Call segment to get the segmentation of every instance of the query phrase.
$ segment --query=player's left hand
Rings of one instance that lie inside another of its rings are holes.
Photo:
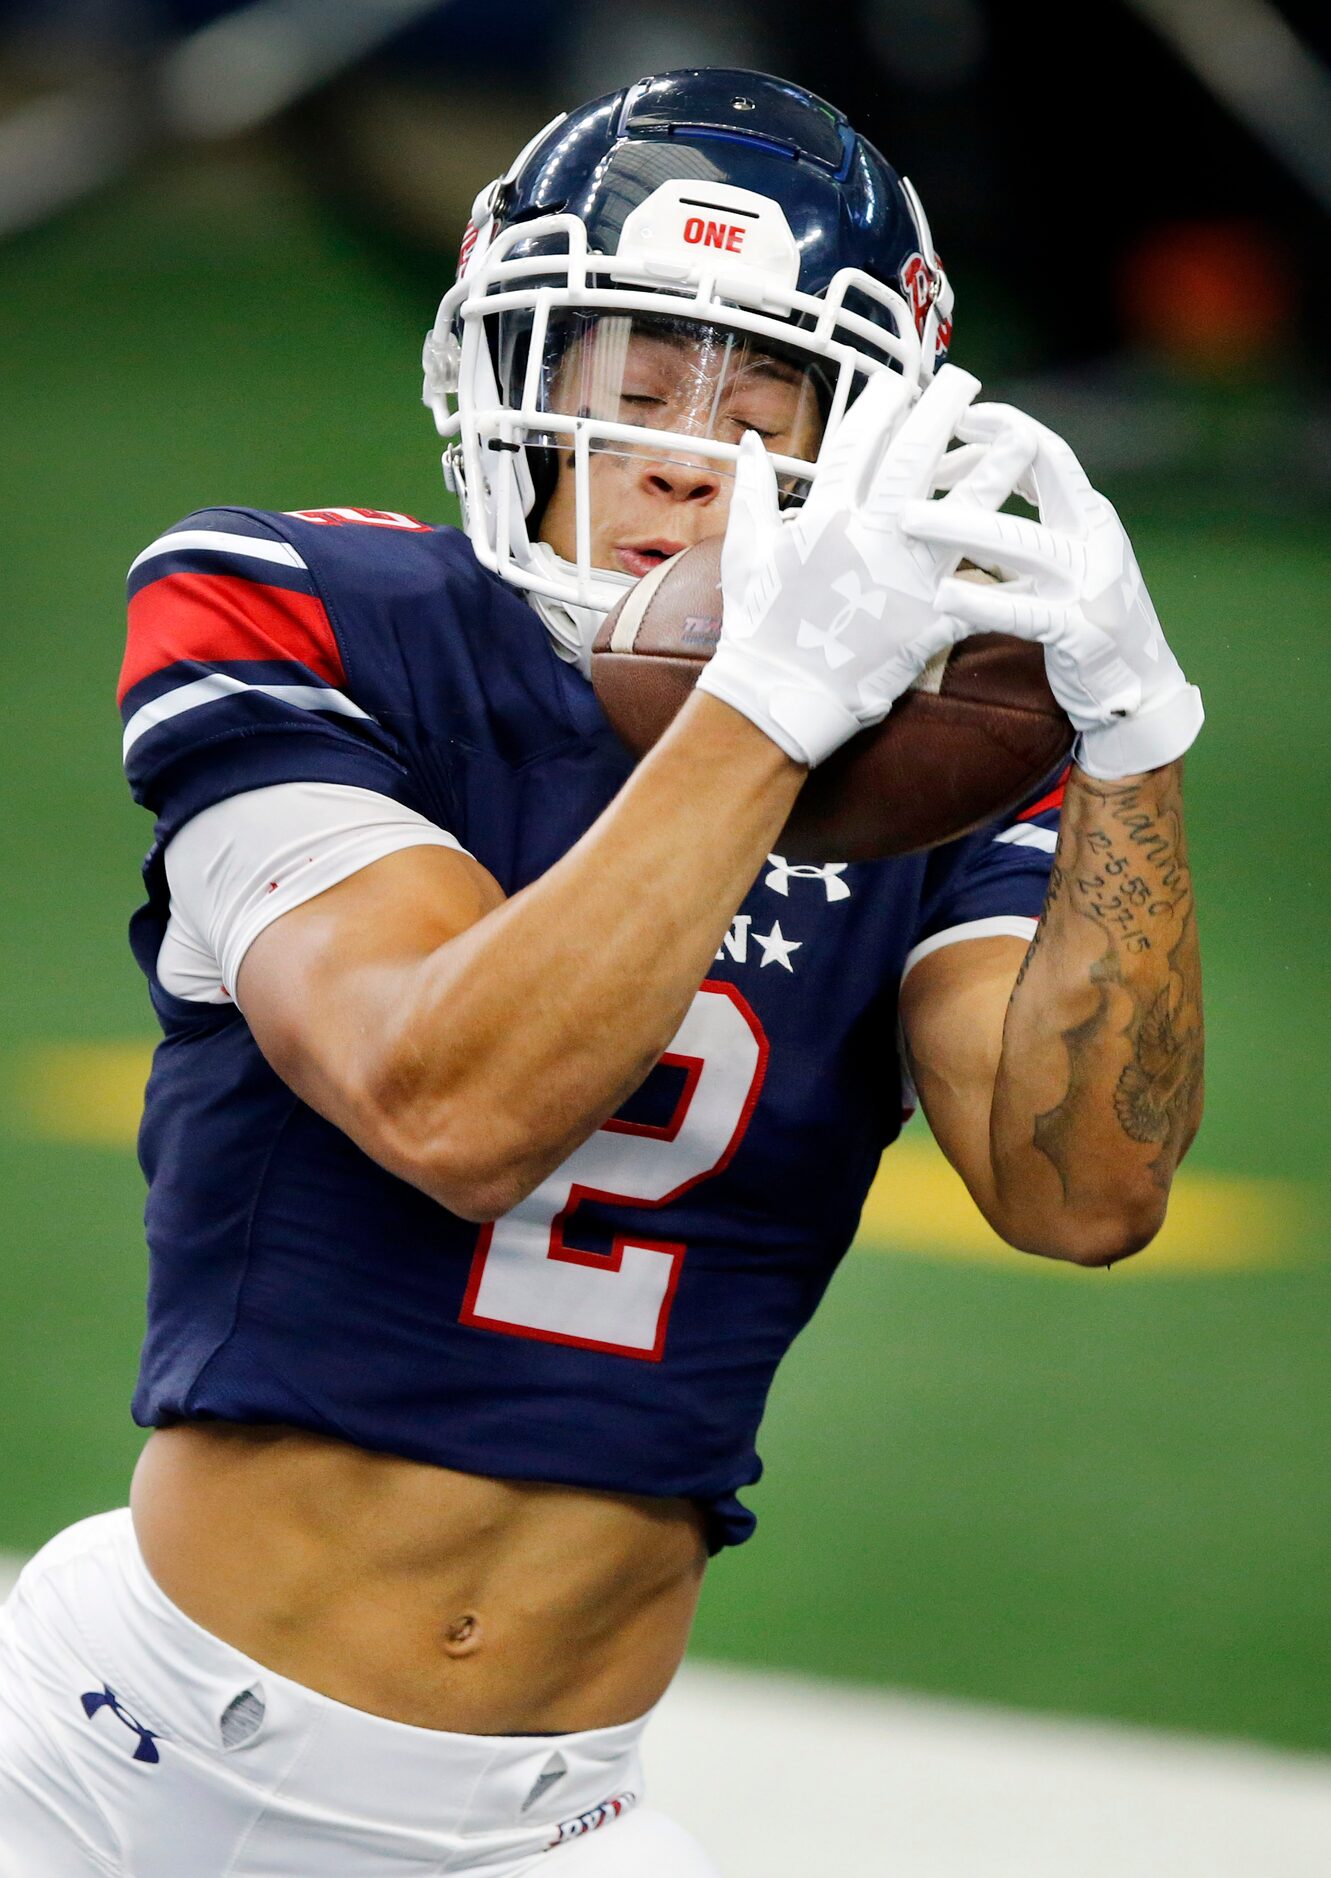
[[[902,531],[920,541],[952,548],[1004,576],[997,584],[979,586],[952,578],[941,582],[935,599],[940,612],[965,620],[973,630],[990,630],[1044,642],[1050,686],[1078,732],[1075,760],[1090,774],[1106,781],[1161,767],[1184,754],[1204,722],[1200,691],[1188,683],[1164,636],[1127,535],[1112,505],[1093,488],[1075,454],[1058,435],[1010,406],[974,405],[958,422],[957,435],[972,443],[987,443],[1001,432],[1032,435],[1035,445],[1032,468],[1020,488],[1039,505],[1039,522],[988,510],[965,499],[964,485],[939,500],[911,502],[901,514]]]

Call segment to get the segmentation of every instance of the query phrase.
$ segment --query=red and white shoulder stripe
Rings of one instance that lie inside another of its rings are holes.
[[[1039,799],[1020,812],[1016,821],[996,834],[993,838],[999,844],[1030,847],[1052,854],[1056,849],[1058,837],[1057,816],[1063,805],[1070,768],[1065,768],[1051,789]]]
[[[301,709],[364,719],[369,715],[345,693],[346,673],[335,631],[303,557],[295,547],[246,516],[235,515],[232,526],[183,526],[161,536],[136,557],[129,572],[129,630],[117,693],[124,720],[124,755],[148,733],[196,708],[251,691]]]

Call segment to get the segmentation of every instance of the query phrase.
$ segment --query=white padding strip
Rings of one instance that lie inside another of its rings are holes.
[[[209,552],[250,558],[304,569],[306,564],[296,550],[288,543],[210,530],[182,530],[159,537],[136,557],[129,570],[130,575],[142,564],[152,558],[178,552]]]
[[[131,718],[125,728],[122,747],[122,758],[126,758],[134,744],[151,729],[175,716],[230,695],[251,691],[258,692],[304,710],[342,715],[370,721],[369,714],[338,690],[305,685],[268,685],[248,684],[229,674],[214,672],[167,693],[143,706]]]
[[[1049,853],[1056,852],[1058,831],[1029,823],[1019,823],[1003,830],[994,837],[995,842],[1007,844],[1033,847]]]
[[[902,981],[920,960],[945,947],[968,940],[1007,936],[1030,941],[1034,936],[1038,922],[1034,917],[1003,915],[983,918],[948,928],[921,941],[908,954],[902,972]]]
[[[158,978],[168,992],[191,1001],[224,1002],[233,995],[240,966],[251,943],[274,921],[380,859],[408,847],[435,846],[463,852],[455,836],[400,803],[356,786],[305,782],[273,785],[224,799],[188,821],[167,846],[165,860],[172,910],[158,959]]]

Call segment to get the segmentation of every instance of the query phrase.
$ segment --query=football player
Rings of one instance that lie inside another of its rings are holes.
[[[132,940],[162,1028],[141,1129],[152,1275],[136,1419],[151,1430],[126,1508],[56,1537],[23,1574],[0,1627],[0,1870],[6,1877],[462,1874],[702,1878],[705,1853],[642,1802],[639,1736],[681,1658],[708,1554],[749,1537],[756,1434],[774,1369],[834,1273],[911,1087],[986,1219],[1024,1253],[1103,1266],[1150,1240],[1199,1115],[1202,1017],[1178,767],[1202,713],[1163,637],[1120,524],[1061,441],[1017,412],[975,403],[976,381],[945,362],[952,298],[914,191],[836,111],[795,86],[743,71],[685,71],[650,78],[551,124],[480,200],[426,351],[426,383],[466,533],[368,509],[204,510],[160,536],[134,561],[122,702],[129,783],[158,820]],[[977,628],[1041,640],[1053,689],[1076,726],[1075,763],[1015,816],[926,855],[792,873],[780,833],[810,769],[886,711],[934,653]],[[690,543],[723,533],[724,631],[694,695],[649,757],[632,768],[588,685],[591,637],[624,589]],[[986,587],[955,578],[963,556],[1001,576]],[[1039,519],[1002,512],[1019,489]]]

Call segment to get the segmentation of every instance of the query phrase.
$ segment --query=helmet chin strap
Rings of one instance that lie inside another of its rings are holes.
[[[557,654],[568,663],[576,664],[584,677],[590,678],[591,657],[593,642],[606,616],[605,611],[532,592],[527,597],[552,637]],[[532,566],[538,571],[549,574],[565,571],[569,567],[547,543],[538,541],[530,544],[528,555]]]

